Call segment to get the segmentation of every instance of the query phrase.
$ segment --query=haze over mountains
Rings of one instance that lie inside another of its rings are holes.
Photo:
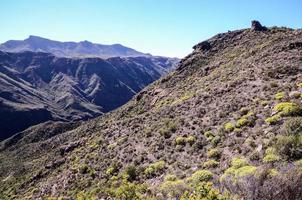
[[[48,120],[65,121],[72,121],[85,120],[97,116],[114,109],[124,104],[143,88],[176,67],[179,59],[147,55],[120,45],[99,45],[86,42],[75,43],[73,42],[62,43],[34,36],[30,36],[29,38],[23,41],[9,41],[3,44],[0,49],[13,52],[8,52],[0,51],[0,140],[4,139],[19,131],[23,130],[28,127]],[[110,58],[103,57],[115,56]],[[11,125],[18,121],[14,126]]]
[[[152,55],[139,52],[131,48],[124,46],[120,44],[106,45],[92,43],[88,41],[74,42],[61,42],[48,39],[36,36],[30,36],[24,40],[10,40],[0,45],[0,50],[8,52],[21,52],[25,51],[40,52],[44,52],[51,53],[59,57],[99,57],[103,58],[116,57],[127,57],[148,56]]]

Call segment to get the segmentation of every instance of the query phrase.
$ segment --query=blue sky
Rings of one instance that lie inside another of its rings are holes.
[[[250,20],[256,19],[268,26],[276,25],[302,29],[302,0],[296,0],[181,0],[0,0],[0,44],[10,39],[24,39],[31,35],[35,35],[62,41],[77,41],[88,40],[97,43],[108,44],[119,43],[133,48],[143,52],[147,52],[156,55],[183,57],[192,51],[192,46],[220,32],[250,27]]]

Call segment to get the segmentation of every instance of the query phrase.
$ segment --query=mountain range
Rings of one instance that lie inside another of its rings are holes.
[[[5,140],[0,143],[0,196],[4,199],[154,199],[160,200],[173,199],[183,199],[228,200],[232,199],[265,200],[300,200],[302,195],[302,107],[301,103],[302,85],[302,30],[282,27],[265,27],[253,20],[251,28],[221,33],[194,46],[191,54],[181,60],[178,68],[146,87],[123,106],[94,119],[79,123],[55,122],[48,122],[34,126]]]
[[[59,121],[75,121],[84,120],[101,115],[122,105],[132,98],[134,95],[146,86],[175,68],[179,60],[175,58],[160,57],[143,54],[131,49],[118,45],[107,46],[103,45],[83,45],[83,43],[62,43],[32,36],[22,42],[10,41],[3,44],[0,49],[4,47],[10,47],[13,52],[0,51],[0,141],[11,136],[16,133],[36,124],[50,120]],[[89,57],[97,55],[88,52],[84,49],[86,48],[97,53],[98,57]],[[77,56],[79,52],[81,58],[69,56]],[[99,58],[110,56],[116,57],[104,58]],[[58,57],[66,55],[69,57]],[[97,51],[92,47],[97,47]]]
[[[24,40],[10,40],[0,45],[0,50],[8,52],[22,52],[26,51],[39,52],[43,52],[50,53],[58,57],[81,57],[79,58],[88,57],[99,57],[103,58],[116,57],[127,57],[148,56],[152,55],[139,52],[131,48],[124,46],[120,44],[107,45],[99,44],[92,43],[88,41],[74,42],[64,42],[56,41],[44,38],[37,36],[30,36]]]

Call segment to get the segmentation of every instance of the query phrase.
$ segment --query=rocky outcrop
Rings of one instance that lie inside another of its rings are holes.
[[[251,23],[251,30],[254,31],[265,31],[268,29],[264,26],[262,26],[260,22],[256,20],[253,20]]]

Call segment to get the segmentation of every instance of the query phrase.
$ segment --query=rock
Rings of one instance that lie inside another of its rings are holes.
[[[75,142],[71,143],[67,145],[63,146],[59,149],[60,153],[62,156],[66,153],[70,152],[71,151],[80,145],[80,142]]]
[[[204,41],[198,44],[193,47],[194,50],[198,50],[198,49],[203,51],[207,51],[211,49],[211,46],[209,42],[208,41]]]
[[[264,25],[263,27],[259,21],[253,20],[251,23],[251,30],[254,31],[266,31],[267,29]]]

